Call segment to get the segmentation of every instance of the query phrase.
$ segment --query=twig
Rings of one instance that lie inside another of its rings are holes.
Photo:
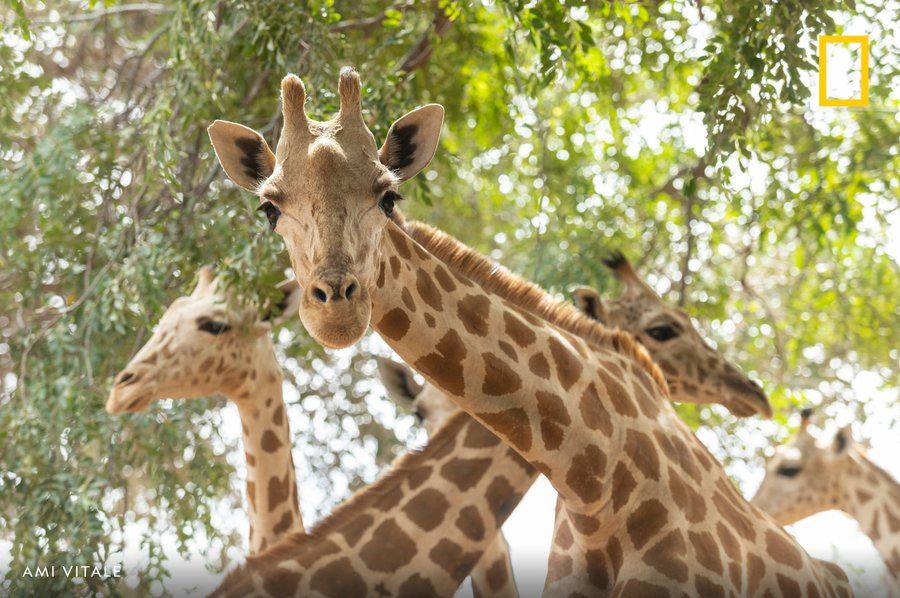
[[[778,324],[778,319],[763,296],[757,292],[753,286],[748,282],[749,270],[749,258],[753,251],[753,241],[751,240],[743,253],[743,260],[744,268],[739,281],[745,294],[759,302],[767,318],[771,323],[771,327],[773,331],[775,348],[780,363],[779,368],[779,376],[783,381],[786,376],[788,364],[787,357],[785,353],[783,341]]]
[[[682,259],[681,270],[681,275],[679,283],[678,306],[683,307],[686,301],[687,291],[687,281],[689,273],[690,261],[692,257],[695,241],[692,229],[694,218],[695,195],[693,192],[686,196],[682,196],[682,201],[685,223],[687,245]]]
[[[116,69],[117,74],[114,82],[102,99],[103,103],[107,101],[118,87],[123,77],[126,65],[133,60],[138,60],[132,70],[126,95],[130,95],[133,90],[140,71],[146,58],[160,38],[170,29],[168,23],[159,28],[148,40],[140,51],[124,58]]]
[[[684,196],[681,191],[675,187],[675,181],[682,179],[688,176],[696,181],[703,180],[707,180],[710,178],[706,173],[706,169],[709,163],[705,157],[699,160],[695,165],[681,168],[664,183],[655,189],[652,193],[654,195],[661,193],[665,193],[675,198],[680,198]]]
[[[116,261],[115,256],[123,249],[124,243],[120,243],[114,254],[92,280],[89,287],[71,305],[59,310],[55,316],[49,321],[25,347],[20,358],[19,377],[17,384],[17,389],[21,398],[26,397],[26,387],[27,361],[31,351],[62,318],[78,309],[84,302],[96,289],[100,281]]]
[[[162,13],[171,12],[172,8],[161,4],[153,3],[136,3],[109,7],[89,13],[53,20],[46,17],[32,19],[32,23],[41,24],[70,23],[77,22],[82,22],[100,19],[108,16],[133,12],[145,12],[158,14]]]
[[[404,12],[414,7],[416,2],[410,0],[393,6],[376,16],[353,20],[342,21],[334,25],[330,28],[333,32],[359,31],[365,34],[369,34],[383,23],[388,17],[388,11]]]
[[[435,37],[441,37],[446,34],[452,22],[442,8],[437,8],[431,27],[425,31],[418,41],[413,45],[395,70],[400,73],[407,75],[427,63],[431,56],[433,51],[433,46],[431,42],[431,36],[433,32]]]
[[[680,189],[675,186],[676,180],[687,179],[694,181],[710,179],[706,172],[708,164],[706,158],[701,158],[694,166],[681,168],[664,183],[653,191],[654,196],[660,193],[664,193],[675,199],[679,199],[682,205],[685,223],[687,246],[681,262],[681,277],[679,284],[678,305],[683,307],[687,298],[687,281],[689,273],[689,263],[692,257],[695,241],[692,229],[692,225],[695,219],[694,212],[696,201],[696,192],[693,188],[689,194],[684,194],[684,184]]]

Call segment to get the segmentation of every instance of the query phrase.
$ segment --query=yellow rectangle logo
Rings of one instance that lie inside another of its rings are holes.
[[[869,39],[867,35],[827,35],[818,37],[819,63],[819,105],[825,107],[864,107],[869,105]],[[858,45],[860,49],[860,78],[859,97],[843,98],[828,97],[828,86],[827,66],[828,46],[832,44]]]

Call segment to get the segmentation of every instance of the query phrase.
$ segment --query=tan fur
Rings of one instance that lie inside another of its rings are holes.
[[[485,287],[511,290],[507,281],[494,288],[492,270],[469,267],[470,276],[459,271],[463,258],[442,261],[383,216],[362,221],[354,217],[377,206],[376,200],[364,192],[362,176],[356,193],[337,193],[348,177],[332,180],[310,171],[289,151],[261,192],[264,197],[269,183],[291,197],[279,203],[292,218],[275,231],[284,237],[293,263],[314,260],[325,262],[352,254],[344,273],[352,270],[368,297],[357,299],[359,319],[353,335],[344,332],[337,302],[300,315],[314,339],[328,346],[349,347],[370,323],[396,354],[549,478],[577,527],[570,534],[589,566],[580,580],[602,591],[634,595],[707,593],[706,589],[742,593],[745,579],[733,567],[707,572],[701,561],[708,557],[738,567],[751,556],[759,561],[759,590],[786,595],[798,581],[820,593],[848,591],[836,573],[820,567],[781,531],[744,501],[718,465],[665,400],[665,382],[627,335],[600,336],[593,342],[534,315]],[[433,131],[437,119],[428,115],[432,128],[409,121],[409,126],[391,127],[396,136],[397,169],[412,163],[418,172],[433,150],[434,135],[419,137],[422,130]],[[302,237],[300,231],[326,217],[336,225],[320,238]],[[688,532],[714,533],[717,525],[723,531],[696,549],[686,547]],[[303,195],[304,177],[319,180],[329,194]],[[305,265],[294,273],[301,285],[316,284],[316,270]],[[358,156],[348,161],[359,169],[378,170]],[[590,337],[597,328],[573,328]],[[355,147],[345,141],[340,144],[347,153]],[[578,320],[562,318],[558,322],[572,324]],[[481,284],[472,277],[481,272]]]
[[[668,383],[670,398],[675,401],[698,404],[716,403],[724,406],[737,417],[759,416],[771,417],[772,409],[763,388],[704,339],[690,316],[683,310],[666,302],[640,278],[628,260],[621,253],[615,253],[602,261],[624,285],[624,292],[617,298],[601,299],[600,293],[591,287],[581,286],[573,291],[573,301],[583,313],[611,328],[618,328],[631,334],[647,351],[663,372]]]
[[[429,436],[433,436],[453,417],[462,412],[452,401],[431,384],[419,385],[414,379],[412,370],[407,366],[391,360],[378,357],[379,373],[391,399],[403,408],[414,411],[421,421]],[[518,594],[509,551],[509,546],[502,532],[500,532],[473,569],[471,579],[473,592],[476,597],[517,598]],[[497,444],[495,459],[500,460],[504,459],[508,450],[504,444]]]
[[[315,544],[318,540],[340,528],[359,512],[369,507],[388,492],[404,481],[411,471],[430,461],[432,454],[456,439],[460,429],[467,419],[464,413],[459,413],[450,419],[429,441],[426,449],[412,450],[397,458],[386,473],[375,482],[361,489],[348,499],[340,504],[326,517],[317,523],[306,533],[292,534],[276,545],[266,551],[248,558],[243,568],[237,569],[227,577],[239,577],[244,573],[242,569],[262,566],[268,561],[275,561],[294,556],[308,546]]]
[[[855,443],[849,426],[838,431],[830,444],[821,445],[808,430],[809,418],[804,416],[801,428],[791,442],[776,449],[775,453],[767,462],[765,476],[751,503],[770,514],[781,525],[789,525],[817,513],[833,509],[842,510],[857,520],[863,530],[870,538],[886,564],[896,590],[900,591],[900,485],[890,475],[867,458],[864,450]]]
[[[453,444],[461,442],[468,429],[478,425],[467,414],[460,412],[450,418],[430,440],[424,449],[411,451],[396,460],[389,471],[379,480],[359,491],[306,533],[292,534],[275,546],[257,555],[248,557],[246,564],[229,573],[214,595],[231,596],[257,594],[254,589],[258,583],[277,577],[279,570],[295,570],[299,567],[304,569],[306,584],[320,563],[310,566],[296,564],[304,561],[304,554],[312,554],[324,544],[337,541],[339,531],[361,513],[372,510],[378,511],[377,502],[407,484],[411,475],[424,466],[433,465],[436,471],[440,461],[454,458]],[[483,480],[490,480],[494,476],[506,476],[514,493],[512,500],[516,502],[531,484],[536,476],[510,451],[503,449],[504,458],[495,458]],[[489,547],[507,513],[502,515],[488,511],[489,517],[482,517],[486,527],[485,539],[466,548],[471,551],[484,551]],[[419,531],[418,543],[432,542],[440,538],[451,538],[459,542],[460,534],[449,517],[449,526],[425,533]],[[382,517],[399,518],[400,506],[406,501],[402,498],[387,512],[380,512]],[[344,549],[332,559],[357,556],[362,542],[358,542],[353,549]],[[450,493],[446,493],[447,500],[458,506],[472,504]],[[373,588],[377,581],[375,573],[369,572],[365,581],[370,584],[369,594],[375,593]],[[389,574],[382,576],[382,583],[398,585],[400,580]],[[416,493],[429,486],[429,480],[416,487]],[[428,578],[430,571],[416,569],[416,573]],[[447,587],[445,579],[443,586],[434,578],[434,587]],[[393,546],[385,545],[380,550],[391,551]],[[441,477],[435,474],[431,477],[437,481]],[[494,516],[500,517],[499,521],[494,520]],[[378,537],[371,540],[378,543]]]
[[[410,221],[401,224],[407,233],[436,257],[451,266],[461,274],[475,281],[487,292],[496,294],[519,308],[544,319],[563,330],[581,338],[595,348],[610,348],[636,360],[651,376],[664,396],[668,396],[668,388],[664,375],[643,347],[636,343],[631,335],[621,330],[609,329],[582,314],[572,305],[559,302],[538,286],[522,279],[504,267],[464,245],[450,235],[420,222]]]
[[[256,310],[229,300],[228,294],[221,289],[211,268],[200,269],[197,287],[191,295],[178,298],[167,308],[152,336],[117,377],[106,406],[108,413],[144,411],[152,401],[164,398],[182,399],[223,394],[236,405],[242,424],[243,446],[247,467],[247,509],[250,526],[249,543],[251,553],[262,550],[287,533],[303,529],[291,450],[292,439],[282,391],[282,376],[270,337],[270,322],[260,320]],[[199,328],[202,321],[214,321],[231,327],[230,331],[214,335]],[[296,289],[296,284],[288,282],[279,286],[288,304]],[[288,305],[286,317],[292,315],[293,308]]]

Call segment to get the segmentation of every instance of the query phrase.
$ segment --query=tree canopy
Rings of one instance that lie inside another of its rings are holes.
[[[37,558],[101,563],[124,548],[126,527],[139,528],[146,565],[135,582],[147,590],[168,575],[160,534],[175,532],[179,551],[202,549],[220,567],[244,530],[215,527],[214,510],[241,502],[233,483],[235,440],[221,437],[219,402],[199,401],[154,407],[149,414],[111,418],[102,408],[113,377],[145,339],[169,301],[189,291],[199,266],[211,263],[248,300],[264,304],[289,265],[279,237],[268,233],[251,197],[226,180],[211,150],[205,127],[220,117],[259,129],[273,146],[279,130],[278,82],[289,71],[305,79],[312,116],[326,118],[336,110],[337,69],[352,64],[363,76],[363,113],[379,142],[394,119],[424,102],[443,103],[447,113],[440,149],[427,171],[403,188],[405,214],[439,227],[566,300],[573,285],[590,284],[607,294],[619,292],[600,259],[611,250],[623,250],[663,296],[703,322],[710,339],[763,383],[777,412],[774,421],[735,420],[722,409],[681,405],[679,411],[735,468],[756,464],[759,448],[789,434],[788,419],[797,405],[824,404],[829,413],[875,418],[895,430],[899,421],[900,255],[900,121],[897,117],[900,61],[890,26],[900,20],[896,3],[726,0],[598,3],[491,0],[476,3],[316,0],[163,0],[151,3],[4,0],[0,41],[0,426],[0,539],[11,542],[14,568]],[[328,355],[295,323],[280,330],[278,345],[298,394],[292,404],[318,431],[294,430],[306,473],[322,490],[313,512],[324,513],[412,442],[411,417],[394,413],[374,377],[373,344]],[[862,30],[872,38],[871,107],[857,110],[818,108],[809,92],[817,72],[817,35]],[[9,574],[0,588],[31,594],[37,582]],[[65,592],[71,579],[42,579],[45,592]],[[87,581],[121,591],[113,579]],[[858,392],[860,375],[874,394]]]

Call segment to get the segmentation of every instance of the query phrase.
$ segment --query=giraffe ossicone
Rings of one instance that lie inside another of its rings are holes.
[[[265,549],[289,533],[303,530],[295,471],[291,454],[292,441],[282,387],[282,375],[269,334],[271,327],[294,313],[300,290],[293,280],[278,285],[282,295],[279,319],[261,318],[253,308],[231,308],[211,268],[205,267],[199,271],[197,284],[191,295],[177,298],[164,312],[152,336],[116,377],[106,405],[107,412],[114,414],[145,411],[153,401],[166,398],[187,399],[222,394],[237,406],[241,421],[247,471],[246,496],[250,526],[249,543],[251,553]]]
[[[424,114],[415,128],[394,125],[384,147],[399,149],[380,153],[360,117],[344,118],[344,105],[358,107],[359,80],[355,73],[341,73],[342,111],[335,119],[318,124],[299,114],[302,85],[290,77],[283,82],[285,128],[272,171],[260,171],[255,189],[285,241],[299,283],[305,290],[299,314],[312,336],[325,346],[347,346],[359,338],[369,321],[391,348],[406,362],[546,476],[558,492],[573,523],[566,531],[584,559],[577,587],[550,590],[635,595],[703,594],[808,593],[849,595],[845,575],[810,558],[783,530],[765,518],[743,499],[716,462],[669,405],[665,380],[644,349],[627,333],[606,330],[574,310],[539,305],[549,316],[542,317],[510,300],[518,289],[492,278],[490,272],[467,267],[463,258],[440,259],[409,237],[391,218],[399,181],[428,162],[437,143],[436,135],[423,134],[436,120]],[[218,146],[238,142],[233,136],[210,131],[220,159],[230,160]],[[223,166],[227,172],[244,163],[266,162],[245,154],[243,160]]]
[[[801,414],[801,423],[798,432],[790,442],[776,448],[773,455],[767,460],[765,477],[752,500],[754,505],[766,512],[782,525],[789,525],[814,514],[831,509],[844,511],[858,521],[863,532],[867,534],[882,557],[892,578],[894,590],[900,592],[900,484],[869,459],[856,441],[849,425],[839,428],[829,442],[820,442],[809,432],[812,410],[804,410]]]
[[[443,108],[433,103],[412,111],[394,123],[380,149],[362,119],[359,76],[353,69],[342,69],[339,83],[340,111],[333,119],[323,122],[313,121],[305,115],[305,88],[298,77],[289,75],[282,80],[283,128],[275,154],[271,151],[262,136],[244,126],[218,120],[209,127],[209,134],[223,169],[235,183],[260,196],[261,208],[270,214],[270,222],[287,243],[295,277],[305,290],[299,307],[300,320],[316,340],[328,348],[344,348],[360,340],[370,324],[372,304],[371,293],[377,274],[378,251],[386,219],[398,197],[396,185],[414,176],[429,163],[436,149],[443,119]]]

